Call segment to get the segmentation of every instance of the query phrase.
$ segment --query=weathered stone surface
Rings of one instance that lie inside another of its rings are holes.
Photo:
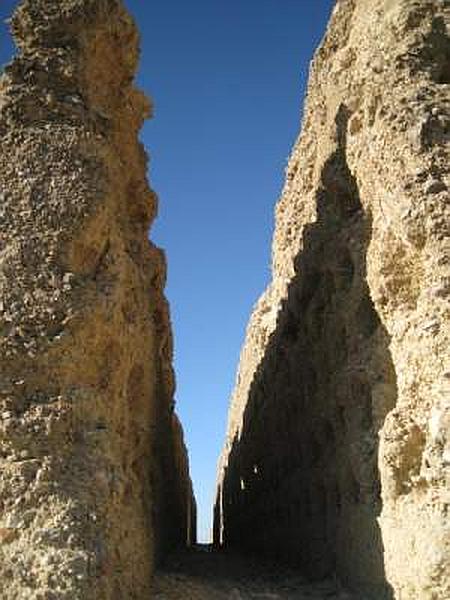
[[[450,598],[449,443],[450,408],[449,369],[449,151],[449,119],[450,45],[447,32],[450,8],[447,0],[338,0],[325,38],[313,60],[302,132],[290,158],[285,188],[276,210],[272,282],[259,301],[250,320],[230,410],[227,441],[220,463],[215,525],[215,542],[290,559],[312,577],[320,577],[336,571],[339,577],[366,597],[409,600]]]
[[[167,302],[164,298],[165,260],[161,251],[147,241],[147,230],[156,212],[156,197],[146,184],[146,155],[137,138],[140,126],[150,110],[148,101],[132,84],[138,58],[138,35],[120,0],[22,0],[11,24],[20,52],[0,80],[0,579],[2,600],[148,598],[155,556],[168,544],[185,543],[193,505],[186,455],[179,424],[173,412],[172,342]]]

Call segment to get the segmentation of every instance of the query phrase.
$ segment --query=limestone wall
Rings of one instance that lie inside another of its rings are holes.
[[[312,63],[302,132],[288,164],[285,188],[276,209],[272,282],[257,304],[249,323],[230,408],[227,441],[220,461],[215,527],[216,543],[266,554],[295,563],[308,575],[316,578],[335,572],[347,585],[374,599],[430,600],[450,597],[449,460],[450,391],[449,386],[449,217],[448,174],[450,51],[448,34],[449,6],[445,0],[338,0],[324,39]]]
[[[168,307],[163,295],[165,279],[165,256],[147,240],[148,227],[155,216],[157,201],[146,180],[146,155],[138,139],[139,128],[151,111],[147,99],[132,86],[138,58],[138,34],[120,0],[22,0],[11,25],[20,52],[0,80],[0,575],[2,600],[148,598],[155,559],[164,547],[187,541],[190,514],[194,509],[186,455],[180,427],[173,413],[172,343]]]

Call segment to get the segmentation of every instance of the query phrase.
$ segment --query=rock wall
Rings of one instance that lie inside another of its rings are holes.
[[[220,460],[215,523],[215,543],[289,560],[315,579],[336,572],[342,581],[368,598],[437,599],[450,598],[449,468],[450,464],[449,313],[450,274],[449,249],[449,116],[450,44],[447,32],[450,10],[447,0],[337,0],[325,38],[312,63],[302,132],[288,164],[286,185],[276,209],[272,282],[257,304],[249,323],[230,409],[226,444]]]
[[[10,25],[20,51],[0,80],[0,575],[2,599],[147,599],[155,558],[169,545],[186,543],[195,510],[181,428],[173,412],[172,342],[167,302],[164,297],[165,258],[147,239],[147,230],[156,213],[156,198],[146,182],[146,156],[137,136],[142,123],[150,113],[149,101],[132,86],[138,58],[138,34],[120,0],[22,0]]]

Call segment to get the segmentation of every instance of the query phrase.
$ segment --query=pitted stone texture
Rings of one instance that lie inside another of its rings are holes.
[[[446,0],[338,0],[326,35],[312,62],[306,109],[301,135],[289,161],[285,188],[276,210],[272,282],[256,306],[249,324],[231,404],[226,445],[220,463],[215,528],[217,541],[281,557],[301,566],[308,574],[319,577],[334,571],[356,590],[373,598],[431,599],[450,597],[449,465],[449,235],[449,121],[450,45],[448,36],[449,4]]]
[[[165,264],[163,253],[147,241],[147,230],[156,212],[156,198],[146,182],[146,155],[138,140],[139,127],[151,111],[147,99],[131,85],[138,58],[138,34],[122,3],[114,0],[90,1],[23,0],[12,21],[12,29],[21,52],[0,78],[0,236],[0,576],[3,599],[77,599],[142,598],[149,593],[155,555],[167,545],[185,542],[192,497],[185,450],[173,408],[172,342],[167,303],[164,298]]]

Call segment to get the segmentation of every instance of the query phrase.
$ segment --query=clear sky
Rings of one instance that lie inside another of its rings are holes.
[[[281,191],[288,154],[298,133],[309,62],[325,30],[334,0],[127,0],[127,4],[136,19],[142,35],[142,55],[139,84],[154,100],[155,118],[144,126],[142,138],[150,155],[150,183],[160,197],[160,214],[151,231],[151,238],[166,251],[169,264],[167,294],[170,301],[175,338],[175,366],[177,377],[177,408],[185,430],[199,512],[199,539],[208,540],[218,457],[223,443],[229,398],[233,388],[240,350],[251,308],[268,283],[270,274],[270,249],[273,226],[273,208]],[[8,60],[12,51],[3,22],[16,2],[12,0],[0,0],[0,64]]]

